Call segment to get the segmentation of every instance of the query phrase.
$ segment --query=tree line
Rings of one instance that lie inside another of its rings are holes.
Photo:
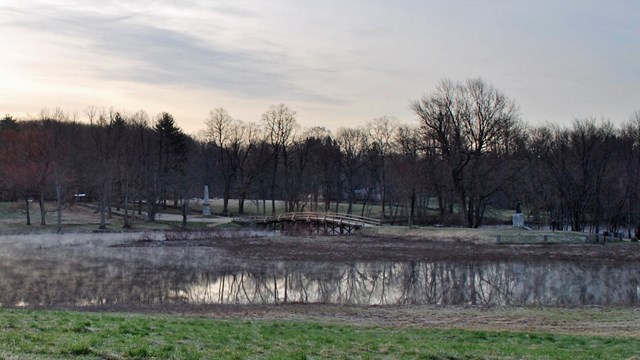
[[[197,135],[186,135],[169,112],[152,117],[143,111],[129,113],[113,109],[87,108],[81,121],[57,110],[19,121],[8,115],[0,122],[0,195],[4,200],[23,201],[28,211],[30,200],[40,203],[40,224],[45,224],[45,201],[56,200],[59,217],[62,205],[86,193],[100,212],[101,228],[114,208],[124,210],[125,226],[130,226],[132,212],[145,212],[152,222],[160,209],[168,206],[188,208],[188,199],[201,197],[203,186],[208,185],[212,194],[223,199],[222,213],[230,213],[229,201],[237,201],[238,213],[276,213],[276,200],[283,203],[287,211],[337,211],[339,204],[345,204],[348,212],[370,217],[373,205],[379,207],[382,219],[399,224],[438,224],[477,227],[500,219],[499,212],[521,204],[529,223],[576,231],[626,231],[629,236],[635,235],[640,219],[640,111],[619,127],[591,118],[576,120],[568,127],[549,124],[530,128],[520,118],[516,102],[480,78],[463,82],[441,81],[434,90],[409,104],[418,121],[407,125],[390,116],[376,117],[363,126],[343,127],[332,132],[322,127],[301,128],[295,111],[283,103],[268,107],[258,123],[234,119],[223,107],[211,110]],[[31,224],[31,214],[27,212],[27,223]]]

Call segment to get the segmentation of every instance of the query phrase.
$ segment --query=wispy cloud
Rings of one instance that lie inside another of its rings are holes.
[[[324,102],[337,102],[337,100],[297,85],[290,74],[303,75],[317,70],[306,68],[295,63],[284,50],[274,46],[252,50],[244,49],[240,46],[233,46],[216,40],[224,30],[222,26],[206,28],[196,36],[178,29],[162,26],[162,18],[149,18],[148,14],[134,13],[122,15],[104,12],[54,7],[46,7],[35,13],[15,8],[7,10],[19,15],[12,22],[26,31],[50,32],[72,39],[83,46],[78,47],[79,56],[91,57],[96,75],[112,80],[135,81],[159,85],[166,84],[186,86],[216,88],[235,93],[239,96],[254,97],[285,97]],[[237,16],[248,16],[249,12],[219,7],[214,10]],[[179,21],[189,22],[188,17]],[[118,67],[109,65],[118,62]]]
[[[408,122],[416,119],[406,104],[431,89],[443,78],[458,80],[481,76],[519,101],[525,121],[571,121],[576,117],[603,116],[622,121],[637,109],[640,96],[640,3],[634,0],[534,1],[484,0],[407,0],[402,2],[347,0],[306,1],[282,0],[136,0],[4,0],[0,6],[0,41],[4,45],[0,60],[0,91],[8,95],[0,98],[0,107],[11,109],[14,103],[34,113],[42,106],[89,104],[161,108],[166,106],[200,120],[211,106],[228,106],[247,113],[235,116],[256,120],[269,103],[287,102],[309,123],[330,126],[361,123],[387,113]]]

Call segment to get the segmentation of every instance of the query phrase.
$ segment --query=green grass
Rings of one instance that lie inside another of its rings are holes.
[[[452,359],[561,359],[590,358],[625,359],[640,354],[640,341],[634,338],[562,335],[547,333],[449,330],[397,327],[354,326],[309,322],[259,320],[223,320],[157,315],[86,313],[13,309],[0,309],[0,358],[21,358],[148,359],[206,359],[210,358],[239,359],[251,358],[294,359],[354,358],[365,359],[391,358]]]
[[[6,220],[19,221],[23,219],[26,223],[26,213],[25,206],[24,202],[0,202],[0,220]]]

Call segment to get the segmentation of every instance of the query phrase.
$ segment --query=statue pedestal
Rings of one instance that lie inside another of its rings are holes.
[[[515,227],[523,228],[524,226],[524,214],[520,213],[514,213],[512,217],[512,225]]]
[[[205,216],[209,216],[211,215],[210,204],[209,194],[208,190],[208,186],[205,186],[204,189],[203,206],[203,210],[202,215]]]

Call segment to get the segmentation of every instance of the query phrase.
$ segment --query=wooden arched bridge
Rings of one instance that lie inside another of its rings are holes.
[[[292,212],[288,213],[264,216],[256,216],[233,219],[237,222],[252,223],[273,230],[296,232],[304,232],[312,234],[348,235],[354,230],[364,227],[377,226],[381,225],[380,220],[355,215],[338,213],[302,212]]]

